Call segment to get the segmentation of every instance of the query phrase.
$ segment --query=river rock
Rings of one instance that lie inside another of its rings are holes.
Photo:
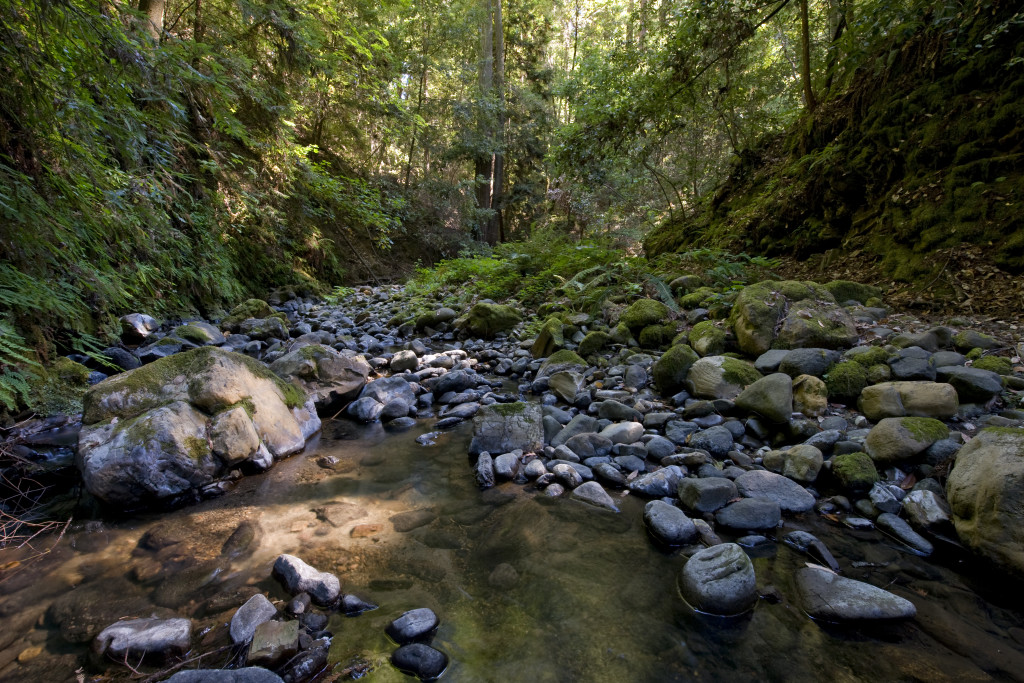
[[[725,457],[733,447],[734,439],[732,432],[726,427],[719,425],[696,433],[691,436],[688,445],[693,448],[704,450],[716,457],[721,458]]]
[[[390,369],[394,373],[400,373],[406,371],[415,371],[419,362],[416,352],[412,350],[400,350],[394,354],[389,364]]]
[[[192,627],[190,619],[167,619],[147,618],[119,621],[105,628],[96,638],[93,645],[94,652],[117,660],[132,658],[139,659],[145,655],[163,658],[185,654],[190,648]]]
[[[959,405],[957,393],[952,385],[943,383],[915,382],[885,382],[869,386],[863,389],[858,400],[858,408],[869,420],[877,421],[890,417],[927,417],[939,419],[949,419],[956,415]]]
[[[877,463],[885,465],[911,458],[923,452],[934,443],[949,436],[949,429],[941,422],[931,418],[909,417],[885,418],[872,428],[865,440],[865,452]]]
[[[589,433],[596,433],[598,426],[598,422],[595,417],[583,414],[578,414],[571,419],[551,441],[551,445],[556,447],[567,443],[572,438],[578,434]]]
[[[429,646],[421,643],[413,643],[399,648],[391,655],[391,663],[400,670],[416,677],[423,681],[434,681],[442,675],[448,666],[448,658],[444,653]]]
[[[907,494],[902,503],[902,508],[909,521],[918,528],[927,530],[939,528],[951,522],[951,511],[943,496],[933,491],[925,489],[915,489]]]
[[[747,611],[757,600],[755,572],[751,561],[739,545],[732,543],[722,543],[699,551],[689,558],[681,573],[680,588],[683,596],[692,607],[701,612],[719,615],[734,615]]]
[[[644,512],[644,521],[648,530],[654,538],[665,545],[676,546],[692,543],[697,539],[698,533],[693,521],[680,509],[662,500],[652,500],[645,505]]]
[[[606,400],[598,404],[598,417],[601,419],[608,419],[614,421],[625,421],[642,420],[643,416],[640,412],[615,400]]]
[[[429,608],[419,608],[405,612],[387,625],[385,631],[392,640],[401,645],[424,640],[429,638],[439,625],[439,620],[435,613]]]
[[[689,392],[696,397],[714,399],[732,399],[739,395],[744,388],[762,377],[750,363],[726,356],[707,356],[696,361],[690,368],[686,382]]]
[[[485,451],[480,453],[474,467],[476,484],[481,488],[485,489],[493,487],[496,481],[496,476],[493,457]]]
[[[610,425],[600,432],[599,436],[606,438],[614,444],[632,444],[639,440],[644,433],[644,429],[642,424],[637,422],[622,422]]]
[[[797,530],[786,534],[785,539],[786,544],[796,549],[813,557],[816,561],[821,562],[834,571],[839,571],[839,566],[833,555],[824,544],[815,536],[805,531]]]
[[[119,321],[121,328],[121,339],[128,344],[140,344],[155,331],[159,326],[159,322],[152,317],[145,314],[137,313],[131,313],[120,318]]]
[[[793,410],[793,384],[791,379],[788,375],[781,373],[773,373],[756,381],[741,392],[736,398],[735,403],[738,408],[755,413],[775,423],[783,423],[789,420]]]
[[[998,564],[1024,575],[1024,430],[1011,428],[989,428],[981,431],[958,452],[953,468],[947,480],[946,492],[957,534],[967,546]]]
[[[952,385],[956,391],[960,401],[964,403],[984,403],[997,396],[1002,392],[1002,382],[1000,377],[997,373],[979,368],[956,366],[937,367],[937,379]]]
[[[264,341],[270,339],[276,339],[283,340],[289,338],[287,326],[279,317],[274,316],[261,319],[257,318],[249,318],[241,322],[238,326],[239,333],[243,334],[254,340]]]
[[[236,645],[243,645],[249,642],[252,638],[256,628],[259,624],[272,619],[277,615],[277,608],[262,594],[256,594],[237,610],[230,621],[229,631],[232,641]]]
[[[888,533],[901,542],[923,555],[930,555],[933,551],[933,546],[929,541],[913,530],[906,521],[892,513],[884,512],[875,520],[876,527]]]
[[[299,652],[299,633],[300,621],[293,620],[284,622],[278,621],[265,621],[256,627],[247,654],[246,663],[252,665],[259,665],[274,668],[294,657]]]
[[[295,383],[312,396],[318,407],[325,410],[338,403],[352,400],[359,394],[372,370],[365,358],[352,352],[342,353],[330,347],[318,344],[311,344],[292,351],[277,359],[270,365],[270,369],[284,380]]]
[[[473,419],[474,433],[469,449],[470,455],[477,455],[483,451],[501,453],[519,450],[525,453],[539,451],[543,446],[542,410],[539,405],[520,402],[503,404],[494,404],[483,407]]]
[[[290,594],[295,595],[305,592],[319,605],[329,605],[337,599],[340,593],[340,582],[337,576],[326,572],[320,572],[295,556],[284,554],[278,557],[273,566],[272,574]]]
[[[492,339],[499,334],[510,331],[514,326],[522,320],[520,313],[515,309],[507,305],[480,302],[474,305],[464,317],[455,323],[463,332],[471,336]]]
[[[811,282],[781,281],[766,281],[746,286],[738,296],[733,306],[730,318],[739,347],[745,354],[758,357],[770,348],[792,348],[814,347],[837,349],[853,345],[857,339],[856,326],[852,318],[844,309],[837,305],[833,296],[821,286]]]
[[[772,500],[748,498],[744,498],[730,504],[718,511],[714,517],[720,526],[742,531],[774,529],[781,520],[781,509],[778,503]]]
[[[820,449],[812,445],[804,444],[799,444],[784,453],[784,461],[781,468],[781,474],[798,482],[811,483],[816,480],[824,461],[823,455]]]
[[[553,374],[548,377],[548,381],[549,387],[554,394],[567,403],[573,403],[576,396],[585,387],[585,381],[580,373],[573,371],[561,371]]]
[[[641,475],[629,482],[628,487],[632,491],[648,497],[665,497],[670,496],[677,491],[679,483],[683,476],[683,472],[676,466],[669,466],[656,471]]]
[[[262,444],[276,457],[283,457],[302,449],[306,439],[321,428],[312,403],[299,388],[287,384],[255,360],[213,347],[203,347],[155,361],[139,369],[109,378],[91,388],[85,396],[77,462],[87,489],[103,502],[122,508],[138,507],[197,490],[211,482],[227,466],[211,451],[209,437],[212,415],[243,405]]]
[[[736,478],[735,484],[740,494],[748,498],[759,498],[776,502],[784,512],[803,512],[813,508],[816,499],[808,491],[797,483],[784,476],[764,470],[752,470],[744,473]]]
[[[167,683],[283,683],[282,679],[276,674],[262,667],[244,667],[239,669],[200,669],[179,671],[165,681]]]
[[[793,410],[800,413],[809,418],[824,415],[827,409],[828,399],[828,387],[822,379],[809,375],[800,375],[792,380],[793,396]]]
[[[509,480],[515,478],[519,468],[519,456],[515,453],[504,453],[494,459],[494,470],[495,474],[498,479]]]
[[[869,620],[910,618],[916,616],[916,609],[910,601],[866,583],[843,577],[823,568],[805,567],[798,570],[796,580],[800,601],[804,609],[811,617],[831,621]]]
[[[840,360],[840,354],[834,350],[815,348],[797,348],[788,352],[779,365],[779,372],[795,378],[801,375],[810,375],[822,378],[834,364]]]
[[[723,507],[730,501],[739,496],[735,483],[729,479],[716,477],[710,478],[699,478],[690,477],[680,480],[677,489],[679,499],[687,509],[701,513],[713,512]]]
[[[595,481],[587,481],[574,488],[571,495],[572,498],[588,503],[597,507],[601,507],[615,512],[619,512],[619,508],[611,497],[599,483]]]

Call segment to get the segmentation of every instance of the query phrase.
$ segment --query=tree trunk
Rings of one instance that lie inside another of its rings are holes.
[[[496,148],[494,155],[491,207],[495,212],[486,237],[489,244],[495,244],[503,238],[503,205],[504,141],[506,124],[505,107],[505,66],[502,6],[502,0],[494,0],[493,42],[494,48],[494,86],[498,103],[497,116],[497,129],[495,137]]]
[[[411,172],[418,130],[418,123],[426,93],[429,63],[427,54],[429,47],[429,24],[424,30],[424,35],[422,45],[421,56],[423,61],[420,79],[420,85],[415,112],[405,175],[405,187],[408,188],[410,181]]]
[[[800,0],[801,30],[801,79],[803,83],[803,87],[805,106],[809,112],[813,112],[816,107],[816,102],[812,87],[810,57],[810,37],[808,11],[808,0]]]
[[[155,43],[159,43],[163,28],[166,0],[139,0],[138,12],[145,14],[143,29],[151,36]]]
[[[482,0],[483,16],[481,21],[480,44],[479,81],[480,97],[482,101],[490,97],[493,89],[494,64],[493,51],[493,13],[491,0]],[[491,187],[493,180],[493,153],[490,149],[478,151],[475,163],[476,194],[478,209],[485,210],[491,208]],[[481,141],[489,147],[493,139],[492,124],[482,112],[480,124]],[[490,219],[483,223],[480,238],[489,242]]]

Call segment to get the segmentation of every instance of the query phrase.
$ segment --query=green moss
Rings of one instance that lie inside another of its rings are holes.
[[[526,409],[526,403],[522,402],[515,402],[511,403],[496,403],[491,405],[488,410],[504,417],[509,417],[522,414]]]
[[[886,364],[878,364],[869,367],[866,371],[866,375],[868,384],[876,384],[890,380],[892,376],[891,368]]]
[[[60,356],[51,366],[35,371],[29,382],[28,407],[41,416],[57,415],[58,414],[71,415],[82,412],[83,398],[88,389],[88,379],[90,372],[85,366]]]
[[[870,299],[881,295],[881,289],[877,287],[846,280],[837,280],[824,284],[824,288],[832,294],[837,302],[842,303],[852,300],[865,304]]]
[[[1012,371],[1012,364],[1008,358],[996,356],[983,356],[972,363],[972,367],[989,371],[994,372],[1000,375],[1009,375]]]
[[[975,347],[969,350],[965,355],[968,360],[975,361],[983,357],[984,352],[983,349]]]
[[[863,346],[856,347],[844,354],[846,359],[860,364],[865,367],[886,363],[890,355],[884,348],[876,346]]]
[[[832,474],[844,488],[853,492],[862,493],[870,490],[874,483],[878,482],[880,478],[873,461],[865,452],[838,455],[832,458]]]
[[[681,297],[677,301],[679,306],[685,310],[690,310],[698,308],[708,299],[716,294],[715,290],[707,286],[702,286],[692,292]]]
[[[676,326],[672,324],[664,324],[662,325],[649,325],[641,330],[638,340],[641,347],[651,349],[661,348],[669,343],[676,334]]]
[[[635,333],[650,325],[661,324],[670,317],[670,312],[667,306],[662,302],[651,299],[641,299],[636,301],[622,313],[619,322]]]
[[[259,299],[248,299],[232,309],[227,317],[223,319],[221,323],[222,327],[231,328],[235,327],[245,320],[251,318],[263,319],[276,314],[267,302]]]
[[[854,361],[844,361],[832,367],[824,378],[828,390],[828,394],[831,398],[846,399],[856,398],[867,385],[867,375],[864,365]]]
[[[725,331],[713,321],[703,321],[698,323],[690,330],[688,339],[691,347],[703,356],[720,355],[725,352],[727,335]]]
[[[490,339],[500,333],[510,331],[522,318],[518,311],[507,305],[477,303],[469,311],[462,326],[463,330],[471,335]]]
[[[173,332],[173,335],[181,339],[188,341],[197,345],[202,345],[211,340],[208,333],[202,329],[189,324],[177,327]]]
[[[615,343],[624,344],[629,344],[633,338],[631,332],[625,325],[620,323],[611,331],[610,336]]]
[[[210,454],[210,447],[206,440],[195,436],[186,436],[185,441],[186,451],[193,460],[199,461]]]
[[[553,315],[546,319],[537,335],[534,343],[530,350],[534,358],[540,358],[549,356],[558,349],[564,346],[564,340],[563,323],[561,319]]]
[[[722,377],[724,381],[734,385],[744,387],[749,385],[762,378],[762,376],[751,363],[728,356],[724,356],[722,364]]]
[[[604,349],[612,342],[612,338],[608,333],[600,331],[592,331],[586,335],[579,345],[578,350],[579,355],[583,357],[588,357]]]
[[[172,337],[164,337],[156,342],[155,346],[180,346],[183,340]]]
[[[900,421],[901,426],[909,432],[916,441],[932,443],[949,437],[949,429],[945,424],[938,420],[933,418],[917,417],[902,417]]]
[[[684,383],[690,368],[699,358],[695,351],[686,344],[672,346],[653,366],[652,371],[653,380],[659,391],[666,397],[676,393],[684,387]]]
[[[583,366],[587,365],[586,361],[573,351],[566,349],[562,349],[555,352],[543,363],[538,371],[538,374],[543,374],[546,368],[556,365],[565,364],[571,364]]]

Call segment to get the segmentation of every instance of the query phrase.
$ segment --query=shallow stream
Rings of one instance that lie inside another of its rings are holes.
[[[343,671],[360,671],[366,681],[410,681],[386,662],[394,647],[384,635],[384,625],[407,609],[427,606],[442,620],[434,645],[451,658],[446,681],[689,681],[694,680],[967,681],[1024,679],[1024,595],[1020,582],[963,564],[950,552],[926,559],[905,552],[873,531],[851,531],[813,513],[787,518],[784,530],[805,529],[822,539],[839,561],[844,575],[883,587],[916,603],[919,616],[906,623],[840,627],[811,621],[794,602],[793,572],[811,559],[778,542],[751,550],[763,600],[746,616],[727,620],[695,614],[679,597],[675,581],[684,558],[655,548],[642,527],[642,498],[622,496],[618,514],[508,483],[484,492],[476,489],[466,453],[472,426],[465,424],[423,447],[414,440],[429,428],[423,421],[407,432],[389,433],[380,426],[329,420],[319,440],[265,474],[245,478],[224,496],[168,513],[75,521],[66,536],[46,556],[17,568],[18,554],[5,550],[0,577],[0,681],[129,680],[129,667],[88,660],[88,637],[120,618],[154,614],[192,617],[197,654],[226,646],[226,624],[235,608],[257,590],[283,601],[287,596],[269,575],[276,556],[288,552],[341,577],[343,589],[381,606],[356,618],[331,615],[333,680]],[[231,654],[221,649],[200,661],[204,666],[224,666]],[[316,462],[324,455],[338,459],[329,469]]]

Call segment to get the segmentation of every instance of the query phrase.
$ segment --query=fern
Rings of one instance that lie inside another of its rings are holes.
[[[674,313],[679,313],[680,309],[672,294],[671,289],[665,281],[658,277],[652,274],[645,274],[644,277],[646,281],[655,291],[659,299]]]
[[[27,400],[29,388],[29,379],[33,376],[31,372],[23,369],[24,366],[33,367],[41,367],[32,350],[26,344],[24,339],[9,322],[0,317],[0,403],[9,411],[15,411],[20,401]]]

